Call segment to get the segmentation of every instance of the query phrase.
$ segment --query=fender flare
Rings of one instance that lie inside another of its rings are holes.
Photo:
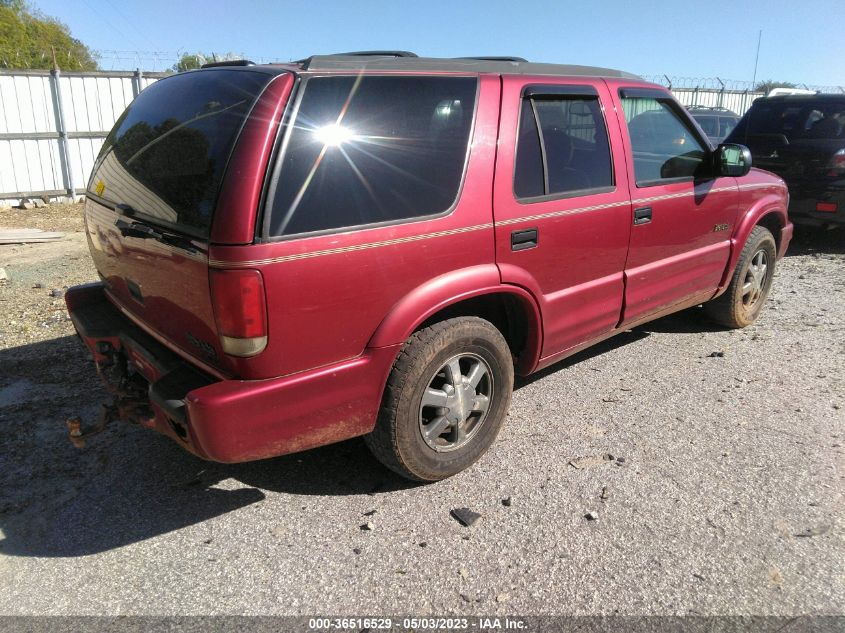
[[[722,293],[727,287],[733,275],[742,250],[753,228],[759,224],[762,219],[768,216],[776,216],[782,227],[788,226],[789,222],[787,213],[783,206],[783,201],[779,196],[772,194],[761,198],[741,217],[730,240],[731,250],[729,259],[719,287],[717,295]],[[782,236],[775,236],[776,241]]]
[[[397,302],[379,325],[366,347],[385,347],[405,342],[422,323],[441,310],[467,299],[492,294],[507,294],[517,299],[524,310],[528,328],[525,347],[517,369],[521,373],[528,373],[537,365],[542,345],[542,318],[540,308],[535,297],[524,288],[514,285],[502,284],[498,267],[491,263],[455,270],[429,280],[413,289]]]

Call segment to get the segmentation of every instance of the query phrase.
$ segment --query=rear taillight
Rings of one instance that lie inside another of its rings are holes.
[[[845,172],[845,149],[839,149],[832,157],[827,166],[829,176],[837,176]]]
[[[265,349],[268,338],[267,313],[263,278],[258,270],[210,270],[210,284],[215,318],[222,347],[225,353],[233,356],[246,357],[257,355]]]
[[[816,211],[820,212],[824,212],[835,213],[837,210],[837,203],[825,202],[816,202]]]

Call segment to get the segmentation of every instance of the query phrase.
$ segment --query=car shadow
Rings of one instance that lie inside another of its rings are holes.
[[[292,455],[242,464],[209,463],[188,453],[168,438],[116,421],[103,433],[89,439],[84,449],[76,449],[69,442],[64,420],[78,414],[90,420],[109,398],[99,382],[90,359],[74,336],[0,350],[0,423],[4,428],[4,449],[0,455],[0,554],[10,556],[71,557],[95,554],[179,530],[265,500],[267,492],[280,492],[298,496],[376,495],[419,486],[391,472],[373,458],[360,438]],[[300,506],[292,504],[291,511],[295,516]]]
[[[730,330],[716,323],[709,318],[702,306],[696,306],[669,315],[637,327],[635,331],[646,333],[672,333],[677,334],[719,332]]]
[[[845,254],[845,228],[824,229],[802,226],[797,226],[785,257],[830,254]]]
[[[9,556],[74,557],[99,553],[183,529],[265,500],[268,492],[300,496],[378,495],[421,486],[390,471],[373,458],[360,438],[282,457],[241,464],[209,463],[186,452],[172,440],[139,428],[117,422],[90,440],[83,450],[72,447],[63,421],[81,413],[90,419],[109,398],[96,375],[91,360],[75,337],[68,336],[0,351],[0,422],[4,429],[4,449],[0,456],[0,554]],[[693,312],[687,311],[615,336],[517,383],[517,389],[571,366],[644,339],[655,331],[700,331],[706,324]],[[289,511],[295,516],[301,505],[292,500]]]

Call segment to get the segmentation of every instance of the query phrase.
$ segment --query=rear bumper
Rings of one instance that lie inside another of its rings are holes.
[[[807,192],[797,192],[791,197],[789,209],[790,219],[796,224],[808,226],[840,226],[845,225],[845,187],[838,186],[829,188],[810,196]],[[816,206],[820,203],[836,205],[836,211],[818,211]]]
[[[202,458],[223,462],[241,462],[296,452],[369,433],[374,425],[385,382],[399,346],[368,349],[359,357],[321,368],[285,377],[260,381],[220,380],[202,372],[142,331],[108,301],[100,283],[71,288],[66,295],[68,309],[77,332],[100,367],[119,358],[147,382],[149,402],[153,417],[144,425],[172,438],[186,449]]]

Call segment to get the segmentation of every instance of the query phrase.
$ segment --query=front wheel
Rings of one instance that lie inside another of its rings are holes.
[[[732,328],[741,328],[752,324],[758,317],[770,291],[776,263],[776,243],[770,231],[763,226],[756,226],[751,232],[741,253],[729,287],[722,295],[704,305],[710,318],[722,325]]]
[[[364,439],[374,456],[392,470],[410,479],[421,481],[437,481],[458,473],[473,464],[493,443],[503,423],[510,404],[514,376],[512,358],[508,345],[499,330],[486,320],[474,317],[459,317],[440,322],[416,332],[403,347],[389,377],[375,429]]]

